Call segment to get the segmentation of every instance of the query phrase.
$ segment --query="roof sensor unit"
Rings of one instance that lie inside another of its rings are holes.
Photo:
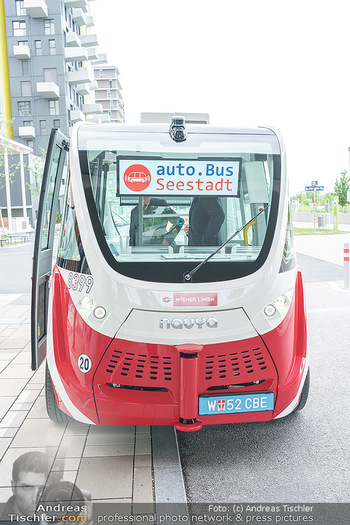
[[[181,116],[173,116],[172,119],[169,131],[171,138],[176,142],[182,142],[186,140],[187,136],[187,132],[185,126],[185,118]]]

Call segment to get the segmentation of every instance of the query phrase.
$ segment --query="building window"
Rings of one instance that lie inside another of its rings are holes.
[[[51,39],[49,41],[49,54],[52,55],[56,55],[56,44],[55,40]]]
[[[109,80],[109,87],[112,88],[113,87],[113,83],[112,80]]]
[[[27,45],[28,47],[28,42],[29,41],[25,40],[26,41],[22,40],[17,42],[19,46],[20,45]]]
[[[114,109],[114,105],[112,100],[110,100],[110,109]]]
[[[34,141],[32,140],[27,140],[27,146],[31,148],[35,147],[34,146]]]
[[[24,127],[28,127],[33,126],[33,121],[31,120],[27,120],[29,121],[23,121],[23,125]]]
[[[45,68],[43,69],[44,75],[44,82],[53,82],[57,84],[57,68]]]
[[[31,90],[31,82],[29,81],[24,81],[22,82],[21,83],[21,96],[25,97],[30,96],[32,95]]]
[[[54,129],[55,128],[59,129],[60,127],[60,121],[59,119],[54,119],[53,122]]]
[[[99,78],[103,78],[103,71],[101,68],[99,71]]]
[[[21,16],[26,15],[26,11],[24,8],[24,0],[16,0],[16,14],[17,16]]]
[[[30,101],[20,101],[22,102],[18,102],[18,110],[19,116],[31,116],[31,106]]]
[[[26,22],[24,21],[14,21],[12,22],[13,30],[13,35],[16,36],[25,36],[26,34]]]
[[[42,44],[41,40],[35,40],[35,53],[37,56],[41,56],[42,54]]]
[[[22,75],[23,77],[28,76],[29,76],[29,62],[27,61],[22,61]]]
[[[51,35],[55,34],[54,21],[53,19],[46,19],[45,22],[45,35]]]
[[[59,101],[57,100],[49,100],[49,114],[52,115],[58,115],[59,113]]]
[[[107,98],[111,98],[111,94],[110,90],[107,90]]]
[[[47,125],[46,120],[40,120],[40,134],[43,135],[47,135]]]

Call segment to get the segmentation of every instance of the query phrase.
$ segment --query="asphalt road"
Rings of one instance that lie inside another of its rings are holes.
[[[32,260],[33,252],[33,240],[32,242],[20,245],[0,248],[0,294],[6,294],[27,293],[31,291]]]
[[[350,468],[349,444],[350,440],[349,391],[350,362],[349,358],[350,344],[350,291],[343,290],[343,270],[341,266],[304,255],[299,255],[298,262],[304,274],[308,312],[308,329],[311,352],[311,386],[308,402],[303,410],[286,418],[270,422],[206,427],[195,433],[177,432],[188,500],[194,502],[325,502],[346,502],[350,500],[349,472]]]

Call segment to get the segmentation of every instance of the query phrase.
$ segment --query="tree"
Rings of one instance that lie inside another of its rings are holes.
[[[350,177],[347,176],[347,172],[346,170],[342,172],[341,171],[341,176],[339,181],[338,183],[338,179],[336,179],[334,191],[334,193],[338,196],[339,200],[339,205],[343,207],[344,206],[346,206],[347,202],[347,193],[350,187]]]
[[[4,187],[6,183],[5,178],[5,169],[7,166],[7,173],[9,178],[9,182],[12,183],[14,179],[15,175],[19,168],[20,162],[15,163],[13,158],[14,152],[11,147],[11,141],[7,139],[3,138],[3,140],[0,140],[0,190]],[[5,124],[0,113],[0,138],[2,137],[1,130],[7,125],[13,121],[10,121]],[[7,164],[5,159],[7,154]]]
[[[28,169],[32,177],[33,183],[26,183],[31,193],[34,197],[38,196],[40,193],[42,179],[46,156],[46,150],[40,147],[41,153],[40,157],[38,156],[32,156],[29,164]]]

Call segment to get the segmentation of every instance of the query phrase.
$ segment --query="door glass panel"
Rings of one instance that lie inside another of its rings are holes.
[[[46,299],[47,281],[44,281],[39,287],[38,313],[38,328],[37,326],[38,343],[46,334]]]
[[[48,183],[47,192],[43,213],[43,225],[41,245],[41,250],[47,249],[49,246],[49,236],[51,220],[51,214],[52,204],[55,187],[55,183],[58,170],[58,165],[62,149],[57,145],[56,146],[54,152],[50,169],[49,179]],[[54,218],[55,223],[56,218]]]

